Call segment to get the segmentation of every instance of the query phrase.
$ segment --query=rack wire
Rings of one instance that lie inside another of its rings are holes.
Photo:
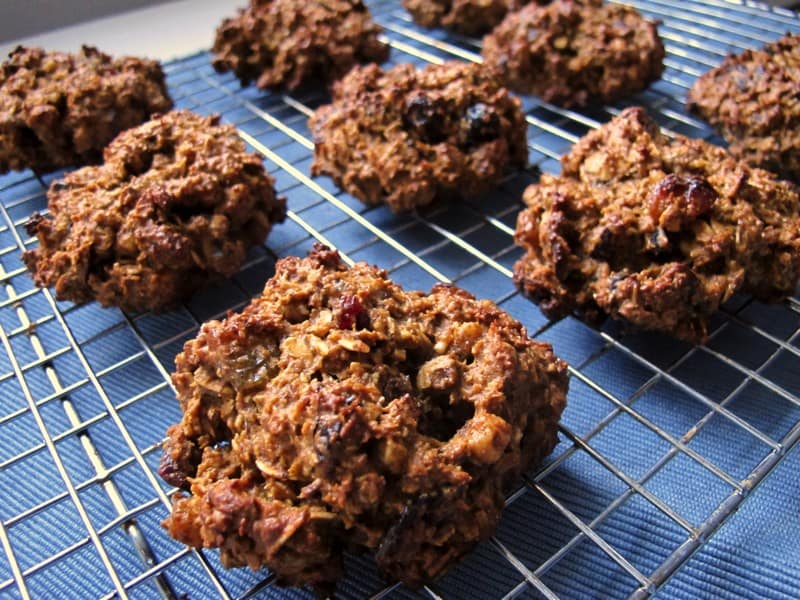
[[[450,281],[494,301],[523,322],[535,338],[550,341],[570,366],[571,390],[561,429],[562,442],[549,460],[512,495],[496,536],[433,585],[417,591],[383,583],[369,557],[348,557],[348,574],[337,591],[342,598],[485,598],[613,596],[649,597],[715,532],[800,439],[800,382],[795,369],[800,351],[800,299],[769,307],[738,296],[716,315],[707,345],[691,346],[653,334],[626,334],[612,325],[596,331],[569,317],[552,323],[514,289],[510,269],[520,253],[511,240],[522,189],[541,171],[558,172],[558,159],[580,135],[613,117],[624,104],[576,112],[525,97],[531,169],[507,179],[497,190],[477,200],[396,216],[383,207],[366,207],[324,178],[308,177],[313,148],[305,119],[327,97],[313,89],[290,95],[264,93],[212,72],[207,52],[164,65],[176,106],[221,115],[264,160],[289,203],[289,216],[249,258],[240,273],[222,287],[201,292],[179,311],[159,316],[57,302],[50,291],[35,289],[18,257],[35,242],[23,230],[28,215],[46,208],[45,187],[58,173],[41,180],[26,173],[0,177],[0,440],[0,488],[6,491],[0,507],[0,594],[12,597],[312,597],[306,591],[277,589],[268,571],[223,570],[216,553],[188,549],[168,538],[159,523],[168,513],[171,489],[155,475],[165,428],[181,416],[168,379],[175,354],[204,321],[241,308],[262,287],[279,257],[304,254],[315,240],[337,247],[347,261],[365,260],[387,268],[396,282],[425,290],[437,281]],[[640,12],[663,21],[660,31],[668,47],[664,78],[626,104],[644,104],[666,131],[716,140],[707,126],[684,113],[683,97],[694,79],[730,52],[760,45],[800,26],[795,14],[752,2],[632,0]],[[391,62],[427,63],[448,60],[479,60],[479,41],[415,27],[396,1],[376,0],[369,4],[392,49]]]

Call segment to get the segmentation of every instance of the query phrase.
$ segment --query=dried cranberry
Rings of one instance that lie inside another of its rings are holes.
[[[186,490],[190,488],[186,473],[179,466],[168,451],[165,450],[161,455],[158,473],[161,478],[168,483],[178,488]]]
[[[360,299],[356,296],[350,295],[346,295],[341,298],[340,312],[338,322],[339,329],[349,329],[358,324],[364,312]]]
[[[669,174],[654,187],[650,195],[648,208],[651,218],[661,227],[668,231],[674,232],[680,230],[682,226],[695,220],[711,210],[718,196],[717,192],[705,178],[694,176],[686,176],[675,174]]]

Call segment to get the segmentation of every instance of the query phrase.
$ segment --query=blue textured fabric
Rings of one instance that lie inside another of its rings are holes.
[[[703,597],[734,600],[745,598],[776,598],[795,599],[800,596],[800,476],[800,448],[795,448],[719,531],[675,576],[662,590],[664,598],[680,598]]]

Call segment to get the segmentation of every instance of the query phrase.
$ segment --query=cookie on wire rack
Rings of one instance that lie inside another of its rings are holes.
[[[49,52],[37,47],[16,47],[0,68],[0,173],[30,168],[38,174],[64,167],[96,163],[101,160],[104,148],[119,132],[144,122],[153,114],[168,111],[172,106],[160,65],[155,61],[131,57],[113,58],[92,47],[85,46],[77,53]]]
[[[755,166],[770,170],[785,178],[800,182],[800,34],[787,34],[775,42],[768,44],[761,50],[747,50],[738,55],[729,55],[721,65],[700,77],[691,88],[687,97],[687,107],[710,122],[728,141],[731,153]]]
[[[404,7],[409,11],[415,22],[425,27],[443,27],[465,35],[476,35],[486,33],[502,21],[506,14],[517,10],[530,0],[403,0]],[[535,0],[540,4],[544,4],[548,0]]]
[[[388,278],[386,272],[361,262],[347,269],[336,252],[318,244],[307,258],[282,258],[260,296],[240,313],[206,323],[176,359],[175,384],[183,411],[182,421],[169,429],[159,472],[166,481],[180,488],[165,526],[173,537],[194,547],[218,547],[224,566],[269,567],[281,584],[329,588],[343,572],[343,551],[372,552],[383,574],[416,587],[434,578],[494,532],[507,494],[521,473],[539,463],[553,449],[567,389],[566,364],[554,357],[549,344],[531,341],[522,325],[488,301],[479,301],[456,287],[437,285],[430,293],[406,292]]]
[[[777,301],[794,293],[800,277],[800,194],[796,186],[732,157],[727,151],[701,140],[682,137],[667,138],[640,107],[627,109],[606,125],[584,136],[562,160],[562,176],[545,175],[523,193],[527,207],[518,217],[515,240],[526,252],[514,267],[515,282],[551,319],[573,314],[595,325],[610,317],[644,329],[659,331],[693,343],[706,340],[710,316],[736,292],[746,292],[763,301]]]
[[[382,29],[373,22],[370,12],[361,0],[327,0],[323,2],[308,2],[301,0],[251,0],[248,7],[241,10],[236,17],[225,19],[217,30],[213,50],[213,65],[218,72],[232,71],[245,86],[255,80],[257,87],[294,89],[304,83],[315,82],[331,83],[345,74],[356,64],[368,62],[384,62],[388,57],[389,47],[377,39]]]
[[[662,75],[665,50],[657,31],[657,23],[646,19],[631,6],[616,4],[606,4],[599,0],[555,0],[547,6],[530,4],[509,15],[484,39],[482,53],[485,63],[499,69],[503,83],[515,91],[534,94],[551,103],[566,107],[579,107],[613,102],[641,91]]]
[[[396,213],[427,205],[441,199],[475,196],[493,187],[512,169],[525,167],[528,155],[525,118],[519,101],[498,83],[494,72],[479,65],[454,61],[418,69],[407,63],[385,71],[372,64],[355,68],[333,87],[333,102],[318,109],[309,121],[315,144],[312,174],[330,174],[338,185],[367,204],[386,203]]]
[[[130,311],[161,311],[174,308],[206,283],[233,275],[238,270],[251,246],[262,243],[274,223],[284,220],[285,201],[278,197],[258,155],[249,153],[231,125],[219,125],[219,117],[205,117],[186,111],[173,111],[120,134],[105,150],[103,165],[80,168],[53,182],[48,192],[48,215],[35,214],[26,225],[29,233],[38,238],[39,246],[22,256],[38,287],[54,286],[57,299],[81,303],[95,299],[105,306],[117,306]]]

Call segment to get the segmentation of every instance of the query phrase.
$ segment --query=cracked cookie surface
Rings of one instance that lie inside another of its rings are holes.
[[[367,204],[387,203],[393,211],[398,212],[429,204],[438,199],[475,196],[491,188],[512,168],[522,168],[527,160],[526,122],[518,100],[499,84],[491,71],[475,64],[449,62],[442,65],[430,65],[418,70],[406,63],[385,71],[373,65],[356,68],[334,86],[333,103],[318,109],[308,122],[315,141],[313,174],[330,174],[338,185]]]
[[[206,323],[176,359],[175,383],[184,417],[169,429],[159,473],[184,491],[176,493],[166,527],[173,537],[195,547],[218,547],[225,566],[269,567],[283,584],[326,587],[342,573],[342,552],[372,552],[385,576],[416,586],[437,576],[495,530],[507,494],[521,473],[539,463],[555,446],[558,420],[565,405],[566,365],[554,356],[549,344],[531,341],[522,325],[488,301],[479,301],[456,287],[438,285],[428,294],[401,290],[383,271],[360,262],[347,269],[336,252],[318,245],[307,258],[282,258],[262,294],[240,313]]]
[[[800,181],[800,81],[800,35],[789,34],[768,45],[761,50],[747,50],[740,54],[728,56],[721,65],[700,77],[691,88],[687,97],[688,108],[710,122],[728,142],[731,153],[755,166],[769,170],[794,181]]]
[[[436,27],[441,26],[465,35],[476,35],[488,32],[504,19],[505,15],[521,8],[529,0],[403,0],[403,4],[412,16],[415,22],[425,27]],[[540,0],[539,3],[545,3],[546,0]]]
[[[677,136],[667,139],[641,108],[630,108],[602,127],[584,136],[562,160],[562,176],[545,175],[523,193],[527,208],[519,214],[515,239],[526,253],[514,266],[515,283],[552,319],[574,314],[595,325],[608,316],[696,343],[707,339],[709,317],[736,292],[745,292],[765,301],[775,301],[794,293],[800,276],[800,198],[797,187],[761,169],[752,168],[723,150],[704,141]]]
[[[105,306],[117,306],[130,311],[159,311],[174,308],[207,282],[235,274],[251,246],[262,243],[274,223],[284,219],[285,201],[275,195],[272,179],[266,174],[260,156],[248,152],[232,126],[219,124],[219,117],[203,117],[187,111],[174,111],[120,134],[105,150],[103,165],[80,168],[53,182],[48,192],[48,215],[35,214],[26,225],[30,234],[38,237],[39,247],[22,255],[38,287],[54,286],[57,299],[82,303],[95,299]]]
[[[330,83],[346,74],[354,64],[369,62],[382,62],[388,58],[389,47],[376,39],[382,29],[372,21],[369,9],[359,0],[327,0],[323,2],[307,2],[300,0],[251,0],[248,7],[241,10],[236,17],[225,19],[217,31],[213,49],[214,54],[213,65],[220,72],[233,71],[244,86],[254,80],[259,88],[280,88],[293,89],[304,83],[319,81]]]
[[[482,53],[485,63],[499,69],[503,83],[515,91],[535,94],[548,102],[567,107],[613,102],[641,91],[661,76],[665,51],[654,21],[647,20],[631,6],[604,3],[600,0],[556,0],[545,7],[531,4],[507,16],[484,40]]]

